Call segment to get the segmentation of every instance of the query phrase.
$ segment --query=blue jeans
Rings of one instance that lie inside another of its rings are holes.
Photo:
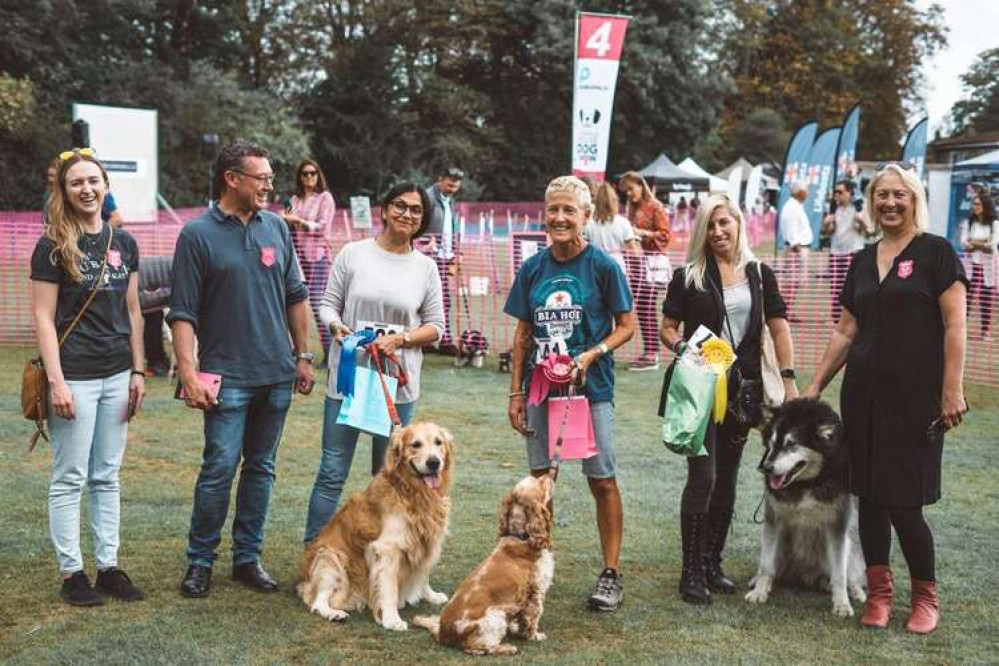
[[[217,556],[215,550],[221,539],[221,531],[228,513],[231,487],[242,457],[243,461],[236,496],[236,508],[232,529],[234,566],[257,562],[261,555],[264,526],[271,492],[275,477],[275,459],[287,412],[291,402],[292,386],[291,382],[250,388],[226,388],[224,381],[219,396],[219,404],[204,414],[205,445],[201,470],[196,483],[187,554],[190,564],[211,567]]]
[[[119,545],[120,499],[119,472],[126,446],[130,372],[127,370],[105,378],[89,380],[67,380],[74,400],[75,419],[71,421],[58,416],[50,409],[49,425],[53,455],[52,475],[48,493],[48,508],[51,537],[56,551],[60,573],[65,576],[84,569],[80,545],[80,507],[84,484],[89,488],[89,510],[98,570],[116,566]]]
[[[327,397],[325,401],[321,460],[316,480],[311,494],[305,532],[306,544],[315,538],[337,510],[341,495],[349,473],[360,431],[353,427],[335,423],[343,400]],[[376,475],[383,465],[389,438],[372,435],[371,475]],[[406,426],[412,419],[416,403],[396,404],[401,423]]]

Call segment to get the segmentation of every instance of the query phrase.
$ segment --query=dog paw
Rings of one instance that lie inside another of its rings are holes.
[[[408,624],[399,617],[393,618],[384,618],[382,622],[382,626],[387,629],[394,631],[408,631]]]
[[[541,632],[537,632],[531,637],[529,637],[529,640],[536,641],[543,641],[547,639],[547,635]]]
[[[430,603],[439,606],[445,604],[448,600],[448,596],[444,593],[430,590],[426,596],[426,600]]]
[[[316,613],[327,620],[335,622],[341,622],[348,619],[349,615],[345,611],[331,608],[327,606],[328,607],[314,607],[310,610]]]
[[[769,593],[765,590],[753,588],[745,596],[745,600],[750,603],[759,604],[765,603],[768,599]]]
[[[833,605],[832,613],[838,617],[846,618],[847,617],[852,617],[854,614],[852,607],[848,601],[835,601]]]

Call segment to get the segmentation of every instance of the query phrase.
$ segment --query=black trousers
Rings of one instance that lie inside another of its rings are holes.
[[[748,434],[748,428],[738,423],[731,415],[727,415],[722,424],[718,425],[710,423],[705,439],[705,447],[709,453],[708,457],[687,457],[688,470],[687,481],[683,491],[681,502],[681,514],[707,513],[710,508],[719,509],[733,506],[735,501],[737,478],[742,455]]]
[[[169,362],[167,358],[163,342],[163,310],[158,310],[151,312],[143,313],[144,325],[144,348],[148,368],[161,368],[165,369],[169,367]]]

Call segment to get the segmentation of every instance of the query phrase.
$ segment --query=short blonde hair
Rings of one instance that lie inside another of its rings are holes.
[[[548,185],[545,192],[545,200],[550,194],[558,192],[570,192],[574,194],[580,207],[586,210],[591,208],[592,202],[589,187],[580,179],[575,176],[569,175],[554,178]]]
[[[867,187],[865,195],[867,209],[877,230],[881,231],[881,225],[873,205],[874,201],[874,192],[880,180],[890,173],[896,174],[913,196],[914,202],[914,218],[917,233],[923,233],[929,229],[929,219],[928,206],[925,188],[914,170],[904,168],[896,163],[889,163],[879,171],[878,171]]]

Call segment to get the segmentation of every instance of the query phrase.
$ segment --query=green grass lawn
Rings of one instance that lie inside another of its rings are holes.
[[[345,624],[331,624],[309,613],[293,593],[308,498],[318,461],[322,392],[295,400],[281,445],[263,562],[283,585],[278,595],[257,594],[229,580],[230,539],[225,533],[211,597],[199,600],[181,599],[176,588],[186,566],[184,552],[194,484],[201,458],[201,418],[174,401],[166,380],[151,380],[146,406],[133,425],[122,475],[123,488],[121,564],[148,593],[143,602],[79,610],[62,604],[54,554],[47,533],[46,496],[51,457],[44,443],[30,456],[25,449],[30,426],[18,414],[18,378],[29,349],[0,349],[2,419],[6,445],[0,451],[3,490],[0,514],[0,660],[9,663],[229,663],[234,662],[387,663],[472,661],[457,651],[437,647],[422,629],[397,634],[377,627],[368,614],[355,614]],[[834,618],[828,594],[777,591],[764,607],[750,606],[739,596],[719,598],[707,609],[682,604],[676,591],[680,567],[679,500],[686,465],[658,442],[655,412],[661,373],[618,373],[616,438],[625,511],[625,536],[621,567],[626,591],[625,605],[614,615],[595,615],[583,607],[601,567],[592,500],[576,463],[565,464],[556,493],[556,568],[541,627],[549,640],[525,645],[513,660],[559,663],[853,663],[996,663],[999,659],[999,609],[993,579],[999,535],[999,484],[996,480],[996,447],[999,428],[999,391],[968,387],[971,414],[966,425],[949,437],[945,453],[944,500],[927,511],[936,536],[942,611],[942,628],[929,638],[905,635],[909,580],[896,546],[895,565],[900,588],[891,630],[879,633],[860,630],[855,619]],[[494,355],[485,369],[456,370],[439,357],[428,358],[418,418],[438,421],[452,430],[458,443],[451,532],[432,583],[449,594],[494,546],[498,501],[526,471],[523,443],[508,426],[505,414],[508,376],[496,374]],[[727,550],[726,569],[744,587],[756,568],[761,527],[751,521],[763,489],[756,467],[761,449],[756,437],[748,444],[739,485],[737,514]],[[352,491],[365,482],[369,444],[362,438],[351,482]],[[83,536],[88,572],[93,575],[89,529],[84,518]]]

